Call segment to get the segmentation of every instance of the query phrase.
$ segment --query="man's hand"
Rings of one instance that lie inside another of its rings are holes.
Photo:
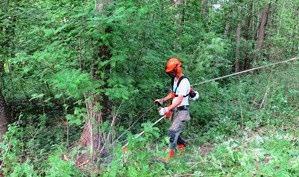
[[[156,99],[154,102],[160,106],[162,106],[163,102],[164,103],[163,99]]]
[[[168,112],[171,110],[167,107],[163,107],[165,108],[160,108],[159,113],[162,117],[163,116]]]

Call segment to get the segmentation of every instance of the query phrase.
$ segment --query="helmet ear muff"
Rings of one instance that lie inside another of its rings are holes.
[[[177,71],[178,63],[173,70],[176,75],[177,73]]]
[[[174,71],[176,75],[181,74],[178,72],[182,72],[182,69],[177,67],[182,67],[182,64],[177,64],[175,68],[174,67]]]

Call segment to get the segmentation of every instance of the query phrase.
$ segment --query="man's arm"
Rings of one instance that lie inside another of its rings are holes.
[[[179,105],[180,105],[184,97],[185,96],[179,95],[171,105],[167,107],[169,111],[170,110],[171,110],[175,108]]]
[[[168,112],[176,107],[182,102],[183,98],[182,94],[181,96],[180,94],[171,105],[167,107],[161,108],[159,111],[159,113],[161,116],[166,114]]]
[[[179,105],[180,105],[184,97],[184,95],[188,94],[188,93],[190,90],[190,84],[188,80],[187,79],[183,79],[181,82],[181,83],[178,87],[177,91],[178,97],[176,97],[176,98],[170,106],[162,108],[159,110],[159,114],[162,115],[163,115],[169,111],[175,108]],[[175,95],[172,96],[175,97]]]
[[[173,92],[169,92],[171,93],[167,93],[169,94],[163,98],[159,99],[156,99],[155,102],[157,102],[161,104],[162,106],[162,104],[170,99],[171,99],[175,97],[175,94]]]
[[[169,100],[170,99],[174,98],[175,96],[176,95],[172,92],[168,93],[168,95],[166,97],[162,98],[162,101],[165,102]]]

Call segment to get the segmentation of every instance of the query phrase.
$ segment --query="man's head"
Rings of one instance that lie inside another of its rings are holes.
[[[181,61],[177,58],[171,57],[173,58],[169,58],[166,64],[165,71],[169,76],[173,78],[177,76],[179,76],[179,78],[182,74],[182,65]]]

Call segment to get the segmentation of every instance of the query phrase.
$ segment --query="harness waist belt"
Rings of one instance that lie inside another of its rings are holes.
[[[185,97],[189,96],[189,92],[188,94],[183,96],[184,97]],[[176,95],[175,93],[175,97],[178,97],[177,93]]]
[[[180,106],[175,109],[178,110],[180,111],[183,110],[189,110],[189,105],[182,105],[184,106]]]

